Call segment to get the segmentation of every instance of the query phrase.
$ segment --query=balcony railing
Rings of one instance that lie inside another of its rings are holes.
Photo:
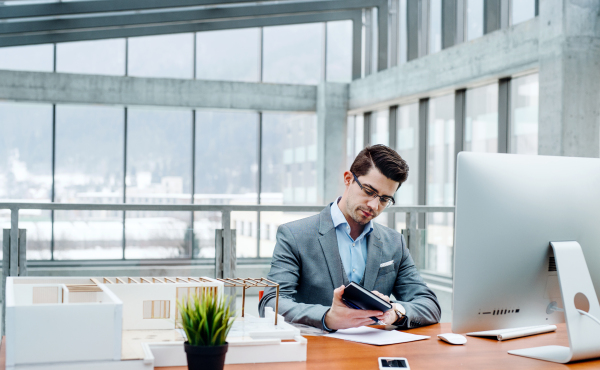
[[[92,204],[70,203],[0,203],[0,210],[10,210],[11,220],[10,232],[5,232],[3,263],[3,276],[18,276],[27,274],[27,263],[25,259],[25,233],[19,233],[19,211],[24,210],[84,211],[164,211],[195,212],[202,211],[217,212],[221,214],[222,229],[216,230],[215,247],[215,269],[217,277],[234,277],[237,263],[235,249],[235,232],[231,227],[231,212],[300,212],[319,213],[325,206],[305,205],[190,205],[168,204]],[[417,229],[418,214],[439,212],[453,213],[455,208],[451,206],[392,206],[383,211],[389,215],[389,219],[393,226],[396,213],[406,213],[406,228],[402,230],[412,255],[419,268],[424,266],[424,251],[421,245],[423,240],[421,230]],[[190,263],[191,258],[178,260],[182,263]],[[59,264],[64,261],[47,261],[45,262]],[[18,240],[21,235],[21,244]]]

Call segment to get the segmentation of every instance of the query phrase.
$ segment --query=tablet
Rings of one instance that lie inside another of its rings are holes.
[[[346,285],[342,298],[343,302],[349,307],[357,309],[370,310],[377,310],[383,312],[385,312],[392,309],[392,305],[355,282],[351,282],[347,287]]]

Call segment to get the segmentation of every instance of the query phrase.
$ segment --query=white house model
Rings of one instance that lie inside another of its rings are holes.
[[[125,278],[43,277],[8,277],[6,284],[6,369],[77,369],[82,368],[95,369],[152,369],[156,366],[186,366],[186,359],[182,341],[186,341],[184,331],[178,328],[177,302],[191,294],[199,294],[201,289],[214,289],[219,295],[223,294],[226,282],[204,277]],[[283,316],[278,315],[277,325],[273,311],[269,309],[264,318],[238,317],[227,339],[229,347],[225,363],[281,362],[306,361],[306,339],[301,337],[298,329],[284,322]]]

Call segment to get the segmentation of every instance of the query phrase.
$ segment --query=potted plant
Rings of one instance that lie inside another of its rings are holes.
[[[183,344],[187,357],[188,369],[192,370],[201,369],[212,370],[216,369],[223,370],[228,345],[226,338],[233,324],[233,313],[230,309],[230,301],[219,295],[211,289],[201,289],[202,293],[198,295],[191,295],[178,302],[178,308],[181,318],[181,324],[187,336],[188,340]]]

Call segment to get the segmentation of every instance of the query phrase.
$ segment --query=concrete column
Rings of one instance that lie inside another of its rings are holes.
[[[342,174],[345,170],[346,146],[346,130],[349,84],[322,82],[317,89],[317,136],[318,140],[317,153],[317,204],[324,204],[332,201],[343,192],[344,187]]]
[[[539,154],[584,157],[598,157],[600,153],[600,131],[599,124],[600,112],[600,28],[600,1],[596,0],[585,1],[569,0],[546,0],[540,3],[539,68]]]

